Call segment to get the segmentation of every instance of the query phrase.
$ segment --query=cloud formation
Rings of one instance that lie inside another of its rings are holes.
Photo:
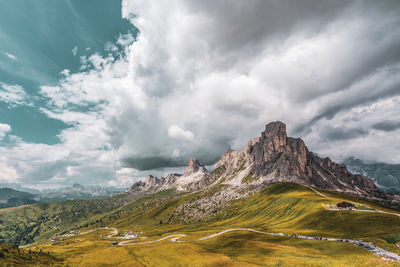
[[[23,87],[19,85],[12,85],[0,82],[0,101],[3,102],[7,103],[9,106],[14,107],[18,105],[30,105],[27,98],[28,98],[26,93]]]
[[[391,132],[389,131],[394,131],[400,128],[400,121],[386,120],[384,121],[378,122],[373,124],[372,127],[373,128],[379,130],[386,131]]]
[[[5,136],[7,133],[11,131],[11,127],[7,124],[4,124],[0,123],[0,140],[2,140]]]
[[[171,125],[168,129],[168,136],[175,139],[182,140],[193,141],[194,139],[194,135],[191,131],[182,129],[182,128],[176,125]]]
[[[10,59],[14,60],[18,60],[18,58],[12,54],[7,52],[4,54]]]
[[[381,121],[383,117],[391,121],[400,121],[399,101],[400,97],[400,27],[400,3],[396,1],[274,1],[157,1],[123,0],[122,15],[140,30],[138,36],[121,35],[117,42],[106,45],[107,56],[94,55],[81,58],[81,73],[64,72],[58,84],[42,86],[40,93],[48,103],[40,109],[48,116],[62,121],[70,126],[59,134],[61,143],[56,145],[28,144],[17,140],[13,146],[0,148],[2,155],[8,155],[7,164],[16,170],[20,182],[38,181],[43,184],[82,182],[90,183],[127,184],[148,173],[162,174],[175,168],[183,166],[190,157],[197,157],[206,164],[214,164],[227,148],[239,149],[260,132],[269,121],[280,120],[287,123],[289,134],[304,138],[310,149],[338,160],[349,155],[368,160],[392,162],[400,162],[400,128]]]

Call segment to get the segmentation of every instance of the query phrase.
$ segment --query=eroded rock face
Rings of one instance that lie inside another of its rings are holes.
[[[203,179],[208,173],[207,169],[201,164],[199,160],[194,158],[191,158],[188,163],[188,165],[183,175],[182,176],[174,174],[168,174],[167,177],[155,177],[151,175],[147,176],[144,181],[139,181],[134,184],[130,187],[128,191],[134,193],[152,193],[163,190],[171,188],[175,188],[181,191],[197,190],[202,188],[208,184],[208,179]]]
[[[239,186],[243,183],[243,177],[247,177],[251,176],[253,179],[251,183],[260,186],[276,182],[293,182],[305,185],[309,185],[332,190],[376,198],[386,198],[388,195],[381,190],[368,178],[361,175],[354,175],[348,171],[345,165],[332,162],[329,158],[322,159],[308,150],[302,139],[287,137],[286,126],[284,123],[278,121],[267,124],[265,130],[260,136],[249,142],[243,150],[239,151],[230,150],[226,152],[216,166],[225,166],[226,171],[223,175],[229,178],[224,183]]]
[[[199,160],[195,158],[191,158],[188,163],[188,165],[183,175],[184,176],[189,176],[200,171],[201,172],[206,173],[208,172],[204,166],[204,165],[201,164]]]

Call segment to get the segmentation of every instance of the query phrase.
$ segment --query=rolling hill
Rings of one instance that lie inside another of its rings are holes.
[[[2,187],[0,187],[0,209],[10,207],[14,207],[41,202],[46,202],[46,203],[69,200],[84,200],[96,198],[103,198],[115,195],[124,191],[122,188],[113,188],[111,187],[107,188],[96,186],[83,186],[79,184],[74,184],[70,187],[61,188],[50,192],[47,190],[41,191],[25,188],[16,184],[8,184],[9,186],[13,186],[14,188]],[[17,190],[16,187],[27,191]],[[34,193],[28,193],[30,192],[36,192]]]
[[[32,194],[25,192],[24,192],[9,188],[0,188],[0,208],[14,207],[28,204],[32,204],[38,202],[35,198],[36,196]]]

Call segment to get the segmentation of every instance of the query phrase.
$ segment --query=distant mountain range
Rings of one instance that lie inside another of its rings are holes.
[[[0,208],[14,207],[17,206],[28,204],[32,204],[37,202],[39,202],[35,200],[36,195],[26,192],[19,191],[11,188],[0,188]]]
[[[54,192],[58,191],[56,189],[48,190],[39,190],[26,187],[21,186],[20,184],[14,183],[0,183],[0,188],[9,188],[20,191],[27,192],[33,194],[40,194],[45,193]]]
[[[102,198],[111,196],[125,191],[126,189],[109,187],[106,188],[98,186],[84,186],[76,183],[69,187],[51,190],[45,190],[41,191],[23,187],[17,184],[0,184],[0,208],[14,207],[29,204],[40,202],[53,202],[67,200],[82,200],[94,198]]]
[[[388,192],[393,193],[400,193],[400,164],[373,163],[366,163],[359,159],[352,158],[348,158],[343,162],[353,173],[357,173],[361,174],[370,178],[381,188]]]

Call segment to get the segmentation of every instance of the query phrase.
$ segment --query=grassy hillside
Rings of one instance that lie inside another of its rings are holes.
[[[102,222],[93,224],[89,229],[103,225],[116,228],[121,232],[129,230],[136,232],[147,241],[154,240],[173,234],[185,234],[180,243],[165,240],[155,243],[126,246],[114,246],[110,243],[114,238],[105,238],[100,235],[108,235],[110,231],[104,230],[94,231],[89,234],[68,238],[57,244],[50,244],[46,240],[32,248],[49,251],[72,264],[94,265],[104,263],[117,265],[160,266],[192,265],[205,266],[210,265],[249,266],[262,264],[274,266],[278,265],[341,266],[387,266],[396,264],[386,262],[364,249],[351,244],[316,240],[303,240],[292,238],[271,236],[242,231],[227,233],[214,238],[199,241],[200,238],[224,229],[239,228],[245,227],[270,232],[275,232],[367,240],[396,253],[400,253],[395,243],[400,241],[400,217],[394,215],[375,212],[364,212],[345,210],[338,211],[328,210],[326,206],[346,200],[356,202],[362,205],[381,210],[385,209],[358,198],[324,191],[322,196],[309,188],[294,184],[282,183],[273,185],[245,199],[234,201],[225,209],[212,216],[196,222],[183,222],[182,218],[174,218],[174,211],[183,203],[212,193],[201,192],[180,196],[168,191],[135,200],[107,214],[98,214]]]
[[[63,260],[59,259],[52,255],[48,252],[38,251],[33,251],[30,249],[22,249],[17,246],[13,246],[4,244],[0,244],[0,266],[13,266],[34,265],[57,266],[64,266],[65,264]]]
[[[78,200],[74,200],[50,203],[39,203],[31,205],[4,209],[0,209],[0,242],[3,243],[23,245],[49,238],[55,234],[61,234],[70,230],[82,228],[96,225],[97,226],[105,225],[104,219],[108,223],[122,216],[119,208],[132,201],[136,197],[130,194],[120,194],[104,199]],[[136,202],[128,204],[127,208],[131,205],[135,206],[135,203],[148,202],[154,198],[167,196],[173,193],[173,189],[153,196],[147,196]]]
[[[378,258],[366,250],[347,243],[325,242],[313,240],[302,240],[285,237],[276,237],[245,232],[237,232],[202,241],[172,242],[166,240],[150,244],[143,244],[132,246],[113,246],[110,241],[99,239],[99,233],[93,233],[71,239],[55,245],[42,245],[34,249],[45,249],[56,255],[64,257],[67,265],[75,266],[172,266],[293,266],[397,266],[393,263],[388,263]]]
[[[35,199],[35,195],[25,192],[20,191],[10,188],[0,188],[0,209],[10,207],[14,207],[22,205],[31,204],[36,203]]]

